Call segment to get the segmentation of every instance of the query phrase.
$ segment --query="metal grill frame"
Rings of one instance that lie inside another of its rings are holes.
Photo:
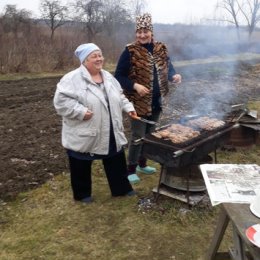
[[[181,167],[196,163],[209,153],[224,145],[229,137],[231,130],[239,126],[239,124],[233,124],[224,129],[211,134],[204,138],[202,138],[191,144],[181,148],[174,145],[170,145],[160,141],[160,139],[156,140],[147,136],[141,140],[143,143],[142,148],[142,154],[147,158],[167,167]]]

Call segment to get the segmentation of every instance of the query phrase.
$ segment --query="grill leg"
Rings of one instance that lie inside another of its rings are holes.
[[[159,194],[161,184],[162,174],[164,169],[164,165],[161,164],[161,167],[159,180],[157,188],[157,194],[155,196],[155,202],[157,202],[159,198],[160,194],[160,192]]]
[[[217,152],[215,147],[214,154],[214,161],[217,165]]]
[[[190,208],[190,188],[189,190],[190,186],[189,179],[190,179],[191,167],[189,167],[189,168],[186,181],[187,185],[187,190],[186,195],[188,207]]]

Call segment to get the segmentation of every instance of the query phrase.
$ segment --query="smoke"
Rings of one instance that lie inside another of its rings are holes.
[[[237,76],[244,57],[241,57],[241,52],[250,51],[249,47],[251,47],[246,41],[247,34],[240,34],[240,39],[237,38],[237,34],[235,29],[229,27],[213,26],[195,26],[179,25],[171,27],[169,25],[165,31],[156,30],[156,37],[160,37],[160,41],[166,42],[172,62],[177,72],[181,74],[183,78],[182,84],[170,93],[170,102],[165,106],[167,114],[172,110],[179,111],[179,116],[182,114],[205,115],[219,118],[223,118],[233,110],[232,105],[235,104],[247,102],[237,88]],[[243,63],[248,62],[244,60]]]

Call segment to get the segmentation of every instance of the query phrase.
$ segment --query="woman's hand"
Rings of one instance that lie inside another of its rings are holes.
[[[93,114],[93,112],[89,110],[85,113],[83,120],[88,120],[92,118]]]
[[[131,111],[127,113],[129,114],[128,115],[133,119],[137,119],[138,117],[136,111]]]
[[[140,84],[136,83],[135,83],[133,88],[137,91],[138,94],[142,97],[150,93],[150,90],[144,86]]]
[[[176,74],[172,77],[173,83],[179,84],[180,83],[181,83],[182,78],[180,74]]]

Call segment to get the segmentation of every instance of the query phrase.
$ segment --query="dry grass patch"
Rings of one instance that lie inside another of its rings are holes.
[[[151,191],[158,181],[158,173],[152,176],[141,176],[142,182],[134,187],[138,193],[138,197],[111,198],[107,183],[100,164],[96,163],[94,172],[94,186],[93,191],[95,200],[94,204],[84,205],[73,201],[71,197],[69,177],[66,173],[54,178],[40,188],[20,195],[16,201],[8,203],[1,208],[0,260],[56,259],[71,259],[76,260],[85,259],[90,260],[95,259],[106,260],[111,259],[115,260],[134,259],[176,259],[181,260],[196,259],[204,255],[214,229],[218,207],[213,208],[209,207],[195,208],[191,211],[187,211],[184,205],[170,199],[160,198],[157,204],[153,203]],[[151,199],[151,205],[150,209],[141,208],[139,199]]]

